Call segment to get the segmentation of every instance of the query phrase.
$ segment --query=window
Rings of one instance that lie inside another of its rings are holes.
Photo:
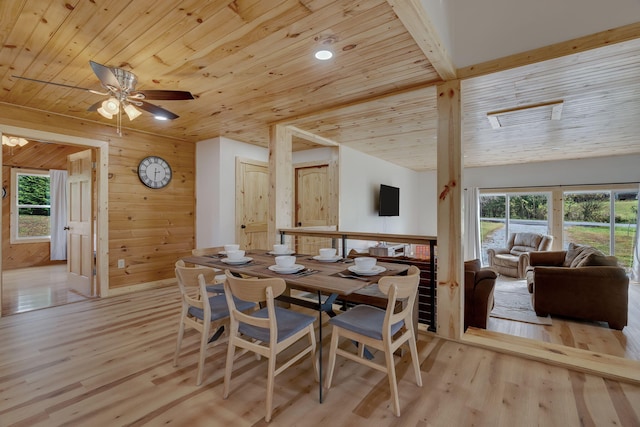
[[[11,226],[11,243],[29,243],[50,241],[50,179],[48,171],[31,170],[14,168],[12,172]]]
[[[548,215],[550,204],[550,193],[545,193],[529,192],[525,193],[507,193],[499,194],[484,193],[480,195],[481,250],[484,265],[488,264],[487,249],[492,248],[505,248],[509,234],[517,232],[530,232],[544,234],[549,234],[549,220]]]

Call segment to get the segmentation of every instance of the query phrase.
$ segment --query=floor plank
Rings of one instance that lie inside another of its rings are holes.
[[[231,393],[227,400],[222,399],[222,378],[224,366],[224,345],[209,349],[203,386],[195,386],[198,350],[197,336],[189,332],[177,367],[172,366],[179,311],[179,294],[175,286],[92,300],[0,318],[0,426],[56,426],[69,425],[150,426],[157,425],[180,426],[250,426],[264,424],[265,364],[247,355],[236,362]],[[416,386],[406,357],[396,359],[402,415],[400,419],[394,417],[390,408],[388,385],[384,374],[339,358],[332,388],[325,391],[325,403],[319,404],[317,387],[310,364],[301,361],[276,378],[273,425],[426,426],[640,425],[640,387],[438,338],[422,332],[418,344],[423,387]],[[323,341],[325,364],[329,341],[326,336]],[[322,329],[330,330],[325,317]]]

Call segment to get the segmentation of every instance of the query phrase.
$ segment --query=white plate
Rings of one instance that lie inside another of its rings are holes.
[[[253,260],[253,258],[249,257],[241,257],[243,258],[236,259],[222,258],[221,260],[222,262],[227,264],[234,265],[244,264],[249,262]]]
[[[325,258],[318,255],[316,256],[314,256],[313,259],[322,262],[335,262],[341,259],[342,259],[342,257],[337,255],[334,256],[329,258]]]
[[[274,256],[292,255],[296,252],[292,250],[288,250],[290,251],[279,253],[281,252],[275,252],[271,251],[267,253]]]
[[[218,254],[221,255],[226,255],[226,251],[222,250],[223,251],[219,251]]]
[[[292,265],[294,266],[288,267],[281,267],[277,265],[272,265],[268,267],[271,271],[282,274],[289,274],[297,272],[305,268],[303,265],[297,264]]]
[[[348,270],[359,275],[368,276],[376,275],[386,271],[386,268],[381,266],[375,265],[372,269],[366,270],[360,270],[354,265],[355,266],[350,266],[349,265]]]

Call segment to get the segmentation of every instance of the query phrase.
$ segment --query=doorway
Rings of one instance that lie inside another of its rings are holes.
[[[105,245],[100,245],[100,241],[108,242],[108,223],[106,215],[107,191],[108,142],[2,125],[0,123],[0,131],[6,135],[19,135],[30,141],[23,147],[3,147],[2,154],[3,166],[2,170],[3,192],[3,213],[1,220],[3,234],[1,255],[2,263],[0,289],[0,316],[26,311],[26,307],[33,309],[58,305],[85,299],[91,295],[106,296],[108,289],[108,253]],[[11,167],[27,167],[45,170],[54,169],[67,170],[67,155],[74,152],[85,151],[90,148],[95,152],[95,189],[91,195],[96,207],[95,223],[96,227],[96,245],[92,248],[95,253],[95,264],[92,272],[94,289],[85,293],[69,287],[65,280],[59,279],[67,275],[67,266],[65,261],[50,261],[48,247],[45,255],[34,256],[36,252],[30,252],[24,244],[20,250],[13,247],[9,237],[10,215]],[[49,164],[52,158],[57,158],[60,164]],[[20,292],[15,291],[18,282]]]

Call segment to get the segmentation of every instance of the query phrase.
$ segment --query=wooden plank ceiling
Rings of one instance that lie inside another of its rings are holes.
[[[192,91],[196,100],[152,102],[181,116],[174,121],[158,122],[146,113],[131,122],[124,117],[125,137],[127,128],[174,137],[190,143],[220,136],[267,147],[270,124],[283,122],[417,171],[435,169],[436,101],[434,84],[443,81],[391,7],[401,2],[381,0],[238,0],[234,1],[66,0],[8,0],[0,2],[0,102],[115,125],[87,108],[99,100],[101,96],[86,91],[16,79],[14,75],[102,91],[88,60],[129,70],[138,76],[137,89],[168,89]],[[639,153],[640,119],[638,96],[640,89],[640,40],[631,40],[595,50],[463,80],[463,136],[466,167]],[[557,100],[563,101],[561,120],[529,123],[492,129],[486,113]],[[332,49],[336,57],[324,63],[314,59],[313,54],[320,46]],[[314,144],[295,144],[301,150]]]

